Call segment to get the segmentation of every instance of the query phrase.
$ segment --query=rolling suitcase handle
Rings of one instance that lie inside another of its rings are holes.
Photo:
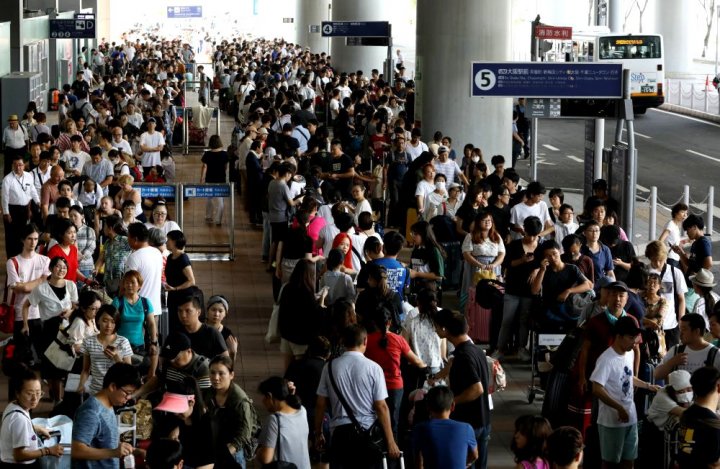
[[[388,469],[387,456],[387,452],[383,452],[383,458],[382,462],[383,466],[383,469]],[[402,450],[400,453],[399,463],[400,465],[400,469],[405,469],[404,458]]]

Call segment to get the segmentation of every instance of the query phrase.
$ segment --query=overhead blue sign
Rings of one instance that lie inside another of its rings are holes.
[[[49,19],[49,37],[55,39],[80,38],[85,38],[94,39],[96,34],[96,23],[94,15],[88,14],[76,15],[74,19]]]
[[[197,18],[202,17],[202,6],[167,6],[167,18]]]
[[[357,37],[388,37],[390,33],[389,23],[385,21],[340,21],[336,22],[332,21],[323,21],[321,28],[321,35],[324,37],[344,37],[348,36]]]
[[[169,185],[151,184],[145,185],[137,184],[132,187],[139,189],[141,197],[154,198],[161,197],[167,199],[174,199],[176,194],[176,190],[174,185]]]
[[[191,198],[201,198],[224,197],[231,197],[230,185],[221,184],[215,185],[195,185],[187,184],[183,186],[184,197]]]
[[[516,97],[539,98],[621,98],[623,94],[622,89],[623,83],[622,64],[572,63],[522,62],[490,63],[486,62],[473,62],[472,66],[471,87],[471,97]]]

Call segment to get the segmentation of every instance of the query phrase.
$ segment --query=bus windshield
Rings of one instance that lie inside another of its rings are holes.
[[[599,37],[600,57],[601,60],[635,59],[654,59],[661,58],[661,41],[659,36],[617,36],[613,37]]]

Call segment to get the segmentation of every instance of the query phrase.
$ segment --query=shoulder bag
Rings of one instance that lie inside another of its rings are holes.
[[[333,359],[328,364],[328,371],[331,384],[335,393],[341,404],[351,421],[356,435],[356,440],[358,444],[359,453],[368,455],[368,459],[376,460],[380,460],[386,450],[386,444],[384,432],[377,418],[368,430],[365,429],[361,426],[344,397],[340,392],[339,388],[333,376],[332,365]]]
[[[12,334],[14,329],[15,315],[15,302],[16,296],[14,290],[11,297],[10,303],[7,302],[8,290],[8,283],[6,278],[5,288],[2,303],[0,306],[0,332]],[[16,258],[12,256],[11,260],[19,275],[19,265]]]
[[[279,316],[280,304],[282,293],[284,289],[284,284],[279,293],[277,301],[274,303],[270,318],[268,324],[267,331],[265,337],[265,342],[268,344],[276,343],[280,342],[279,320]]]
[[[263,465],[263,469],[297,469],[297,465],[293,463],[285,461],[280,460],[280,445],[281,429],[280,418],[278,414],[275,414],[275,418],[277,419],[277,442],[275,448],[275,456],[276,460],[270,463]]]

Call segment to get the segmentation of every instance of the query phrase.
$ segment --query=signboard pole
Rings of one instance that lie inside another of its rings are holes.
[[[387,56],[387,64],[388,72],[387,81],[390,87],[394,87],[394,68],[392,51],[393,47],[392,38],[392,26],[390,23],[388,26],[388,35],[389,41],[388,39]]]
[[[594,157],[593,161],[594,165],[593,174],[593,180],[602,179],[602,157],[604,145],[605,119],[603,118],[597,118],[595,121],[595,144]]]
[[[538,177],[537,159],[538,157],[538,130],[539,118],[531,118],[531,124],[530,135],[532,140],[531,144],[530,167],[530,177],[531,181],[537,181]],[[534,50],[532,54],[532,61],[539,61],[538,53],[539,47],[539,38],[534,37],[532,46]],[[535,31],[535,23],[533,23],[533,35]],[[527,98],[526,100],[526,113],[527,111]]]
[[[625,110],[629,110],[630,114],[623,117],[627,124],[628,154],[626,160],[626,167],[625,208],[626,230],[628,238],[631,242],[634,238],[635,204],[637,177],[637,154],[635,146],[634,125],[634,117],[631,104],[630,106],[624,105]],[[630,70],[624,68],[623,73],[623,82],[624,100],[630,101]]]

